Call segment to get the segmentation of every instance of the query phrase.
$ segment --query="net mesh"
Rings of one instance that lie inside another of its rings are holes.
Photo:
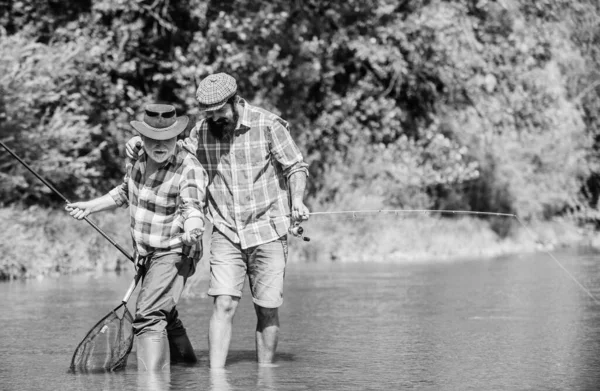
[[[134,335],[133,330],[133,318],[125,304],[121,304],[102,319],[90,330],[86,336],[78,346],[74,353],[71,363],[70,370],[76,372],[113,371],[123,369],[126,365],[128,356],[132,348]]]

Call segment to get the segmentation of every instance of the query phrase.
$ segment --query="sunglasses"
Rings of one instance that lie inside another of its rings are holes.
[[[176,111],[172,110],[165,112],[149,111],[151,110],[146,109],[145,112],[146,115],[150,117],[155,117],[170,118],[174,117],[176,113],[174,112]]]

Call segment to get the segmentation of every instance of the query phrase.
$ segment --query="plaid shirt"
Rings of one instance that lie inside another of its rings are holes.
[[[207,121],[200,119],[182,144],[191,151],[196,151],[196,156],[208,173],[207,204],[209,211],[209,218],[216,228],[235,243],[240,243],[243,249],[269,242],[287,234],[290,223],[290,203],[287,180],[291,174],[301,171],[308,175],[307,166],[298,148],[290,136],[288,123],[272,113],[249,104],[240,97],[239,102],[242,108],[237,126],[232,137],[228,134],[219,140],[209,131]]]
[[[147,157],[142,148],[138,160],[133,160],[127,163],[127,173],[122,184],[109,192],[118,206],[130,207],[130,228],[135,250],[141,257],[152,253],[183,253],[198,262],[202,255],[202,243],[191,246],[185,246],[181,240],[184,221],[191,218],[203,219],[203,209],[205,202],[206,173],[195,157],[180,146],[176,146],[175,154],[144,182],[144,176]]]

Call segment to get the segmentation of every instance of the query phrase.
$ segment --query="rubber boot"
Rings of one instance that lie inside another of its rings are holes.
[[[138,371],[143,371],[152,372],[168,370],[170,369],[170,361],[169,344],[166,332],[146,332],[137,336],[137,355]]]
[[[184,328],[182,332],[180,331],[169,333],[168,336],[170,352],[170,359],[172,363],[196,363],[197,359],[190,341]]]

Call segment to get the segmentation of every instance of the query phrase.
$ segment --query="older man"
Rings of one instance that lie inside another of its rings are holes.
[[[65,207],[75,219],[81,219],[90,214],[129,205],[131,234],[134,244],[138,267],[146,268],[137,302],[133,326],[136,336],[138,369],[142,371],[156,371],[168,369],[171,361],[195,362],[196,357],[185,330],[179,318],[176,307],[187,279],[194,273],[196,265],[202,254],[201,236],[204,228],[203,213],[207,180],[206,173],[194,155],[177,144],[176,137],[187,127],[188,117],[176,117],[175,108],[170,105],[155,104],[146,106],[143,122],[133,120],[131,124],[142,136],[143,146],[136,161],[127,165],[127,174],[122,184],[103,196],[90,201],[70,203]]]
[[[275,114],[250,104],[237,95],[237,81],[226,73],[216,73],[200,81],[196,96],[201,111],[206,112],[206,118],[197,122],[184,144],[188,149],[196,151],[196,156],[208,173],[207,203],[210,219],[214,226],[211,238],[210,279],[208,294],[215,298],[209,329],[210,368],[224,367],[231,340],[233,318],[242,294],[242,289],[247,275],[257,317],[256,334],[257,361],[267,366],[273,362],[278,340],[279,326],[278,307],[283,303],[283,282],[288,253],[287,233],[292,223],[308,219],[309,212],[303,201],[308,171],[302,155],[290,135],[288,123]],[[131,155],[138,138],[128,141],[128,150]]]

